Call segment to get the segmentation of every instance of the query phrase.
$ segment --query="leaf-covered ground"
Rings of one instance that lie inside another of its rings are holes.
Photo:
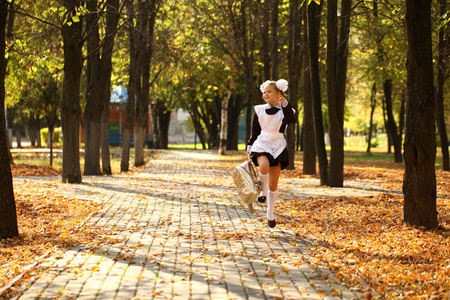
[[[390,160],[372,158],[346,158],[345,179],[364,183],[381,191],[377,196],[333,197],[298,198],[288,201],[278,201],[276,209],[278,213],[284,214],[286,218],[277,220],[281,226],[289,226],[300,236],[317,241],[317,247],[310,249],[314,252],[303,259],[313,264],[328,264],[340,282],[364,290],[368,298],[377,296],[387,299],[449,299],[450,292],[450,174],[437,170],[437,202],[439,229],[428,230],[403,223],[403,197],[401,193],[403,170],[402,164],[395,164]],[[93,202],[53,194],[50,187],[35,184],[30,181],[21,181],[20,185],[14,185],[20,234],[19,238],[0,241],[0,289],[21,272],[24,279],[39,275],[41,268],[37,265],[28,270],[24,269],[42,256],[58,255],[72,245],[92,243],[101,234],[83,226],[83,220],[100,209],[100,204]],[[38,167],[18,165],[12,167],[13,176],[29,176],[58,175],[60,171],[46,166]],[[301,174],[300,160],[295,171],[283,171],[283,178],[297,177],[310,178]],[[235,164],[235,160],[220,162],[222,168],[231,169]],[[214,168],[219,162],[209,162]]]
[[[23,181],[19,184],[14,184],[14,190],[19,232],[19,238],[0,240],[0,290],[14,278],[20,274],[24,280],[39,275],[41,267],[31,265],[38,259],[43,260],[53,255],[58,255],[71,246],[94,241],[99,233],[83,226],[84,219],[99,210],[101,204],[69,197],[64,197],[52,192],[58,183],[59,178],[53,183],[36,184],[36,181]],[[21,165],[12,165],[13,176],[51,176],[60,174],[59,170],[46,166]]]
[[[283,211],[287,218],[282,222],[287,226],[292,228],[299,236],[312,237],[319,243],[313,251],[315,257],[308,260],[314,264],[327,263],[336,274],[340,282],[352,286],[358,286],[367,292],[368,297],[380,296],[386,299],[450,299],[450,174],[437,169],[437,206],[439,222],[439,228],[435,230],[428,230],[403,223],[403,197],[401,193],[403,172],[402,165],[396,165],[386,162],[374,167],[371,160],[345,167],[345,176],[346,180],[376,181],[379,187],[391,191],[374,196],[358,197],[332,197],[300,198],[290,201],[277,203],[277,211]],[[289,177],[294,171],[288,171],[285,175]],[[361,277],[370,287],[360,281]]]

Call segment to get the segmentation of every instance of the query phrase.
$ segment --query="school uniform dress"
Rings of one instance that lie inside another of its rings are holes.
[[[276,166],[281,162],[281,168],[284,169],[289,165],[289,159],[288,152],[286,148],[286,141],[284,137],[284,133],[287,125],[296,122],[294,117],[295,111],[290,104],[285,101],[285,106],[283,106],[279,103],[274,107],[267,103],[266,104],[258,105],[254,107],[255,112],[253,120],[251,136],[248,142],[248,147],[250,148],[252,161],[253,161],[257,167],[257,157],[262,155],[268,157],[271,166]]]

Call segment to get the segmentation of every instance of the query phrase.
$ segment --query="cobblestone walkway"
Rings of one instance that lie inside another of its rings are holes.
[[[83,184],[75,185],[59,184],[57,192],[83,199],[104,202],[104,210],[85,222],[90,225],[113,230],[115,242],[104,245],[94,251],[87,245],[80,245],[66,252],[64,256],[57,258],[45,274],[31,285],[19,299],[248,299],[360,299],[362,295],[343,286],[333,284],[335,277],[325,266],[313,267],[304,262],[303,256],[308,254],[313,242],[297,238],[293,232],[281,226],[269,230],[265,217],[265,206],[255,205],[256,214],[250,215],[237,197],[230,174],[231,168],[241,162],[245,156],[236,154],[221,157],[210,151],[158,151],[144,168],[133,174],[122,174],[109,177],[83,177]],[[298,182],[280,180],[280,201],[302,196]]]

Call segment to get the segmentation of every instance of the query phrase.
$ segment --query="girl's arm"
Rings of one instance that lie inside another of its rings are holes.
[[[283,124],[290,124],[295,122],[295,111],[289,103],[285,100],[284,103],[281,103],[284,116],[283,120]]]

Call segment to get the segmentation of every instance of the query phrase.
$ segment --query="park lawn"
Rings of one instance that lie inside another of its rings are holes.
[[[365,291],[368,298],[379,295],[387,299],[444,299],[450,295],[450,206],[450,175],[443,172],[437,166],[437,203],[440,227],[434,231],[403,224],[401,189],[404,165],[393,162],[393,156],[385,154],[367,154],[354,152],[346,154],[345,179],[350,180],[374,180],[380,182],[383,188],[392,191],[375,197],[321,197],[313,199],[295,199],[291,201],[277,203],[277,212],[284,212],[286,218],[279,220],[280,225],[292,228],[298,236],[316,239],[317,247],[311,249],[313,255],[306,255],[302,258],[313,265],[326,264],[335,272],[339,282]],[[81,243],[91,245],[109,242],[97,238],[107,234],[99,229],[85,228],[84,220],[101,209],[101,204],[72,198],[66,198],[50,193],[38,193],[43,188],[28,181],[15,187],[15,191],[20,237],[13,239],[0,241],[0,289],[21,272],[23,280],[38,277],[45,263],[34,266],[28,270],[24,268],[43,257],[54,257],[62,254],[64,250]],[[60,169],[41,165],[37,166],[17,165],[12,167],[14,176],[31,176],[60,175]],[[284,171],[283,177],[310,177],[301,174],[301,152],[296,157],[297,171]],[[230,169],[234,163],[222,160],[223,167]],[[56,176],[55,184],[61,179]]]

